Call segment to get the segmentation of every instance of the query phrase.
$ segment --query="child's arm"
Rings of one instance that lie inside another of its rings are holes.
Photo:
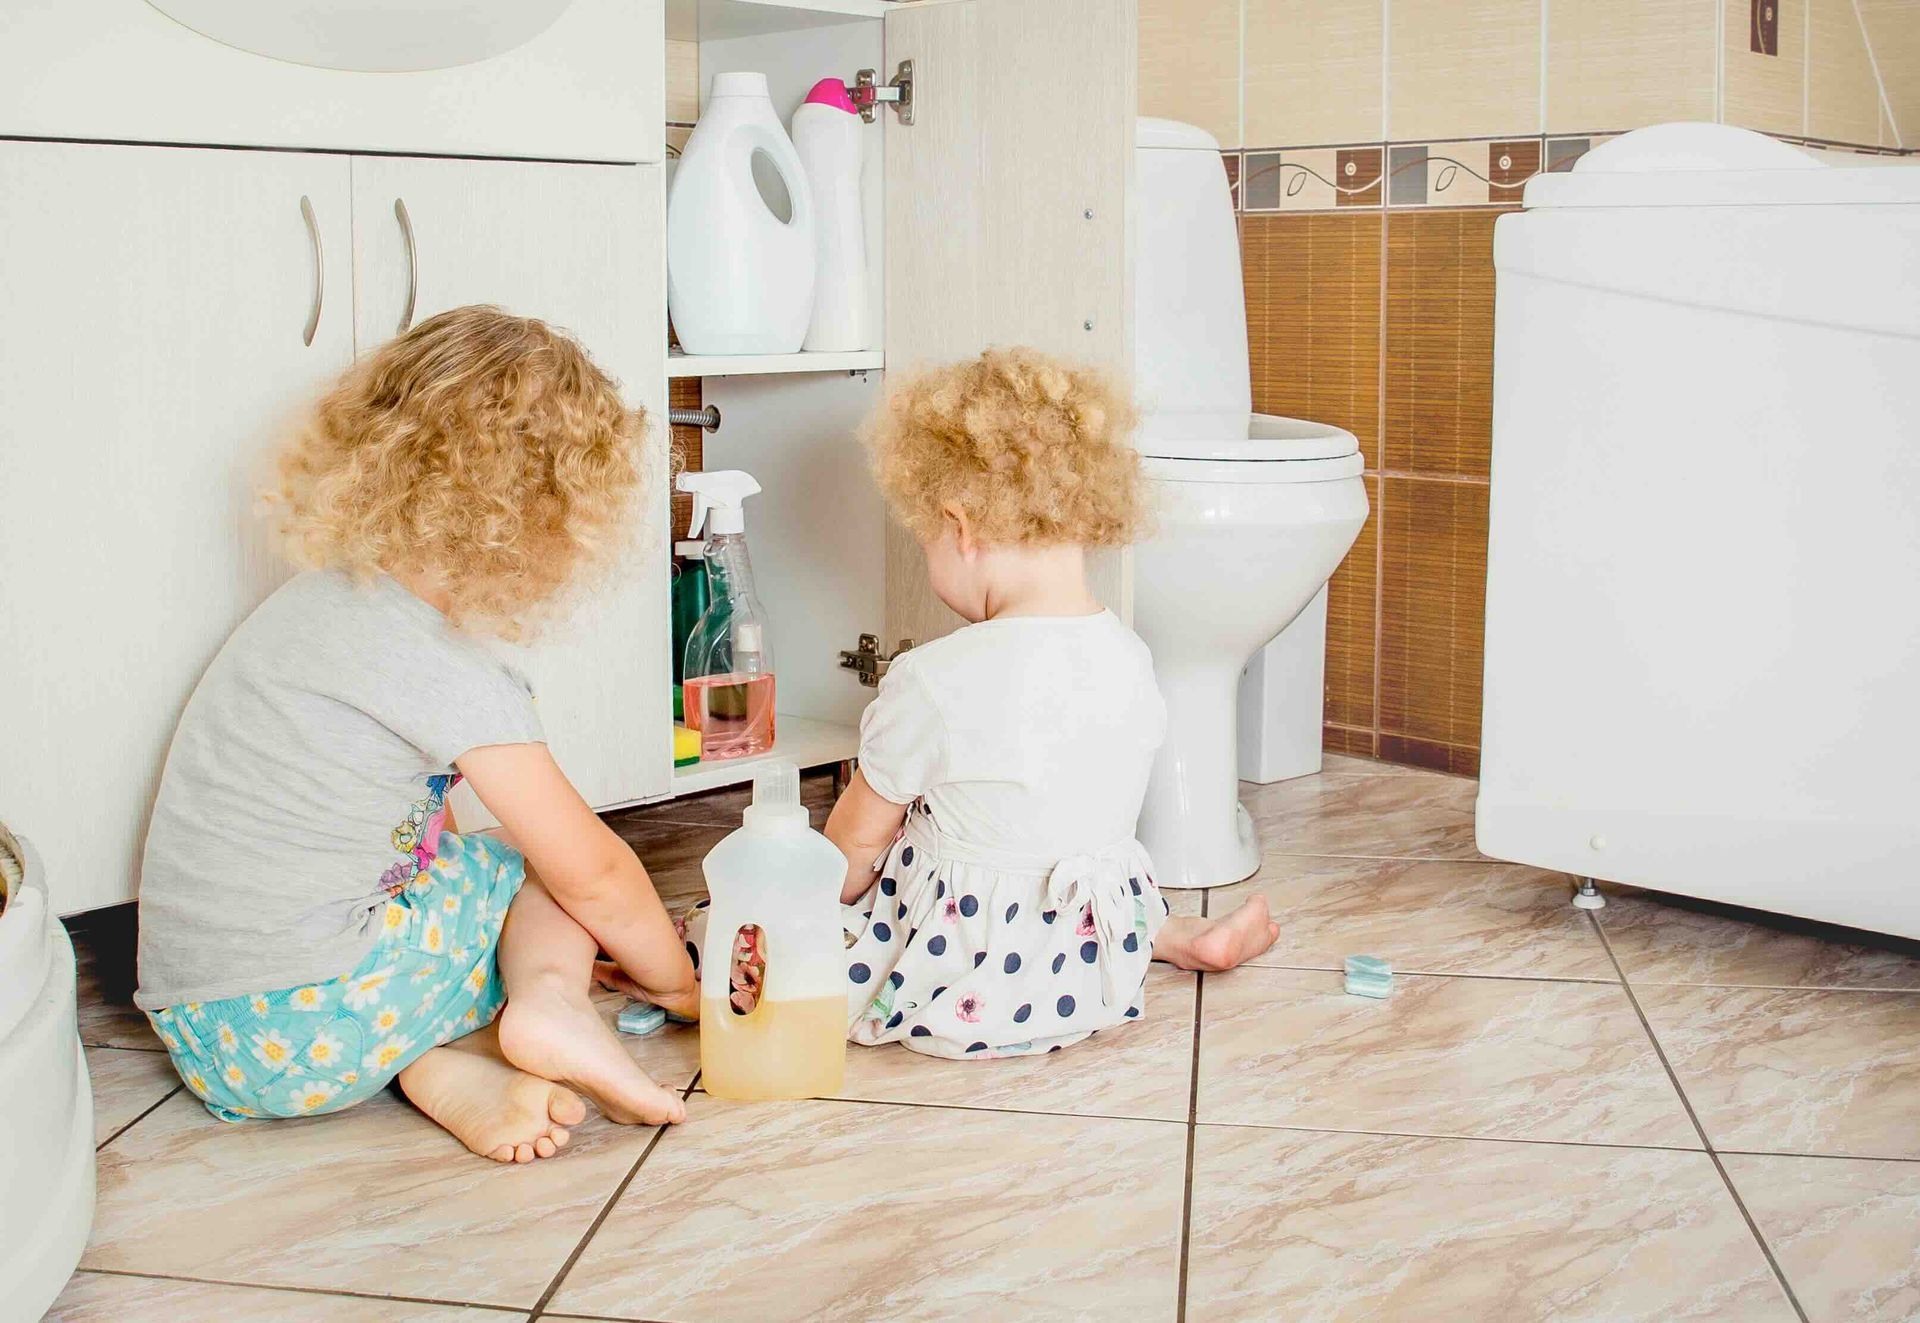
[[[553,897],[601,946],[653,1002],[677,1014],[698,1015],[698,987],[693,966],[647,873],[631,848],[599,819],[559,769],[545,744],[516,744],[472,748],[455,763]]]
[[[841,895],[842,904],[853,903],[873,886],[873,865],[893,841],[905,819],[908,806],[890,802],[872,789],[861,772],[856,769],[846,790],[834,805],[823,833],[839,848],[847,860],[848,871]]]

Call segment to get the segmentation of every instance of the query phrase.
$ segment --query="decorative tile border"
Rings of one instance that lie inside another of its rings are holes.
[[[1229,151],[1222,154],[1239,211],[1250,214],[1330,210],[1347,208],[1396,209],[1431,207],[1511,206],[1519,202],[1525,181],[1544,170],[1566,170],[1591,147],[1613,135],[1586,135],[1403,143],[1392,142]]]

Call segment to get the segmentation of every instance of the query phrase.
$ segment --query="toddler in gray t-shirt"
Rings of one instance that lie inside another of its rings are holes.
[[[392,1083],[475,1153],[507,1162],[554,1156],[586,1112],[576,1088],[619,1123],[681,1121],[684,1103],[643,1074],[588,998],[596,973],[679,1013],[698,1013],[692,965],[640,861],[585,803],[549,754],[528,683],[491,651],[482,634],[518,635],[525,620],[597,569],[593,548],[612,546],[641,489],[643,421],[574,341],[538,321],[475,306],[436,315],[357,363],[324,397],[281,461],[280,501],[291,551],[309,567],[260,604],[214,658],[183,712],[161,779],[142,865],[139,1004],[150,1015],[184,1081],[215,1115],[227,1120],[321,1113],[348,1107]],[[459,832],[446,796],[463,778],[503,826],[498,836]]]

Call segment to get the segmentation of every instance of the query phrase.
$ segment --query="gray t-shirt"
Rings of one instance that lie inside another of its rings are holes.
[[[282,989],[342,975],[357,966],[372,946],[385,901],[433,858],[456,757],[475,747],[543,741],[528,683],[476,639],[454,631],[439,612],[385,575],[365,584],[327,570],[300,574],[265,600],[224,644],[192,694],[172,741],[149,829],[140,882],[139,1006],[150,1009]]]

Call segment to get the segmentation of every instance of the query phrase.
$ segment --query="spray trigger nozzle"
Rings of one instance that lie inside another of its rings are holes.
[[[731,534],[745,531],[742,504],[745,498],[761,492],[762,488],[750,474],[737,470],[683,472],[676,480],[676,489],[693,495],[693,511],[688,536],[697,537],[705,524],[713,534]]]

